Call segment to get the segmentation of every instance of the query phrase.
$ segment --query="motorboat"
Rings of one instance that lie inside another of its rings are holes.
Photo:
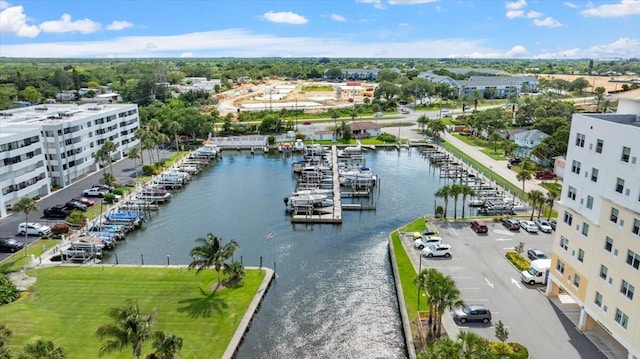
[[[302,140],[303,139],[297,139],[294,144],[293,146],[293,150],[297,152],[304,152],[306,148],[306,146]]]
[[[139,226],[143,222],[144,218],[135,212],[109,212],[105,217],[105,223],[108,224],[131,225],[135,227]]]
[[[287,202],[293,206],[304,205],[310,205],[319,204],[323,202],[323,201],[327,199],[327,194],[308,194],[303,194],[292,196],[287,199]]]
[[[484,206],[486,201],[483,199],[479,199],[473,199],[469,200],[469,206],[472,207],[480,207]]]
[[[162,203],[167,201],[171,198],[171,193],[166,190],[167,189],[148,187],[144,187],[144,188],[135,193],[136,198],[140,200],[153,202],[158,203]]]
[[[196,155],[208,157],[214,157],[218,155],[220,151],[219,147],[216,145],[212,143],[206,143],[201,147],[199,148],[194,151]]]
[[[359,140],[356,140],[356,146],[348,146],[344,148],[344,151],[348,153],[358,153],[362,151],[362,146]]]
[[[313,189],[303,189],[297,190],[293,192],[292,197],[306,195],[317,195],[315,194],[324,195],[329,195],[333,194],[331,189],[325,189],[315,188]]]

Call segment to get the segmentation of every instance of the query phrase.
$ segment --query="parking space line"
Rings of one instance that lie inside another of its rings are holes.
[[[460,276],[462,277],[455,276],[450,277],[453,279],[471,279],[474,278],[469,276],[465,277]]]
[[[449,229],[451,229],[451,230],[456,236],[460,236],[459,235],[456,230],[455,230],[451,224],[452,223],[448,223]]]
[[[482,288],[476,287],[462,287],[458,289],[462,290],[479,290]]]

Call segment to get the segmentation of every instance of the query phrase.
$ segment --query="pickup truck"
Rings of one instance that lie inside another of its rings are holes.
[[[44,217],[49,218],[63,218],[63,219],[70,215],[73,210],[74,209],[68,208],[64,205],[57,205],[52,207],[51,207],[44,210]]]
[[[108,192],[109,191],[99,188],[88,188],[90,189],[86,189],[83,191],[83,195],[89,197],[104,197]]]
[[[552,179],[556,178],[556,173],[549,171],[542,171],[535,173],[534,176],[537,179]]]

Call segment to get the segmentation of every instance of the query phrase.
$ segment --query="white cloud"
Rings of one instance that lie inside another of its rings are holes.
[[[620,3],[616,4],[605,4],[598,6],[592,6],[590,3],[589,8],[583,10],[579,13],[585,16],[604,17],[622,17],[630,15],[640,15],[640,0],[620,0]]]
[[[388,0],[389,5],[414,5],[419,4],[430,3],[440,1],[438,0]]]
[[[4,0],[0,0],[0,10],[2,10],[11,6],[11,4]]]
[[[512,19],[516,18],[523,17],[525,13],[524,10],[508,10],[505,15],[507,18]]]
[[[381,0],[356,0],[356,3],[373,4],[374,7],[378,9],[385,9],[384,5],[381,2]]]
[[[536,11],[528,11],[526,15],[527,18],[538,18],[542,16],[544,14]]]
[[[401,27],[409,27],[410,25],[410,24],[405,22],[401,22],[396,26]]]
[[[268,21],[276,23],[283,23],[300,25],[301,24],[305,24],[309,21],[305,17],[295,13],[291,12],[277,12],[269,11],[263,14],[263,18]]]
[[[438,12],[442,12],[444,11],[444,7],[443,9],[440,5],[436,5],[435,8],[436,11]]]
[[[133,27],[133,24],[127,21],[123,21],[115,20],[110,24],[106,26],[107,31],[108,30],[115,31],[119,31],[124,29]]]
[[[535,26],[544,27],[558,27],[565,26],[557,20],[551,17],[547,17],[542,20],[536,19],[534,19],[533,23]]]
[[[562,50],[555,52],[546,52],[534,57],[537,58],[548,59],[571,58],[591,58],[614,57],[626,58],[639,57],[640,55],[640,40],[632,38],[621,38],[611,43],[596,45],[584,50],[577,48]]]
[[[79,32],[83,34],[88,34],[96,32],[100,30],[101,24],[86,18],[84,19],[72,21],[71,15],[64,13],[59,20],[47,21],[41,23],[39,27],[43,32],[54,33]]]
[[[518,0],[514,2],[507,2],[506,5],[506,9],[509,10],[518,10],[522,9],[527,6],[526,0]]]
[[[194,56],[192,52],[185,52],[181,54],[178,56],[181,58],[192,58]]]
[[[517,45],[505,53],[506,57],[522,57],[527,56],[528,52],[525,47],[521,45]]]
[[[575,9],[579,7],[579,6],[570,2],[565,2],[563,5],[568,7],[571,8]]]
[[[346,20],[347,19],[343,16],[338,14],[331,14],[330,17],[335,21],[341,22],[345,22]]]
[[[16,6],[12,7],[6,7],[0,14],[0,36],[13,35],[20,37],[28,37],[33,38],[39,35],[40,29],[35,25],[31,25],[27,24],[27,17],[23,10],[23,6]],[[2,5],[10,5],[3,1]]]

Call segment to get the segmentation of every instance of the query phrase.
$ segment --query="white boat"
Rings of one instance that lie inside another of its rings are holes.
[[[302,194],[300,195],[296,195],[288,198],[288,203],[293,206],[306,205],[312,205],[319,204],[326,200],[327,200],[327,195],[323,194]]]
[[[355,153],[361,152],[362,148],[361,144],[359,140],[356,140],[356,146],[349,146],[344,148],[344,151],[348,153],[350,153],[357,152]]]
[[[332,190],[330,189],[324,189],[316,188],[314,189],[304,189],[296,190],[296,191],[292,193],[292,197],[306,195],[318,195],[316,194],[323,195],[328,195],[332,194]]]
[[[136,198],[143,201],[160,202],[160,203],[168,201],[171,197],[171,193],[164,189],[146,187],[136,192]]]
[[[485,205],[485,200],[481,199],[473,199],[469,200],[469,206],[474,207],[481,207]]]
[[[294,151],[301,152],[305,151],[306,147],[302,139],[297,139],[293,147]]]
[[[194,151],[197,155],[204,156],[213,157],[218,155],[220,151],[219,147],[217,145],[211,144],[206,144],[201,147],[197,149]]]

